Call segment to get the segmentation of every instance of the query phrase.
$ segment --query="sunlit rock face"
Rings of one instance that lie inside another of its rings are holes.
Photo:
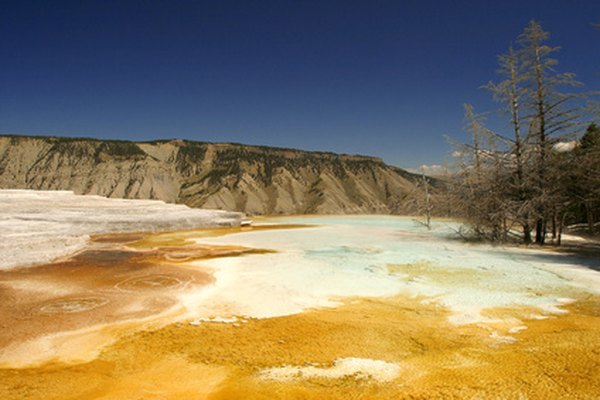
[[[0,135],[0,189],[71,190],[79,194],[96,194],[112,198],[155,199],[201,208],[233,210],[250,214],[405,214],[415,211],[412,196],[418,176],[386,164],[380,159],[372,157],[222,143],[209,143],[175,140],[144,142],[112,141],[76,138],[7,136]]]
[[[183,205],[168,204],[162,201],[148,200],[110,199],[104,197],[87,195],[83,196],[67,191],[0,190],[0,270],[43,263],[76,251],[84,247],[90,235],[99,233],[171,230],[221,226],[239,226],[242,217],[242,213],[211,210],[193,209]]]

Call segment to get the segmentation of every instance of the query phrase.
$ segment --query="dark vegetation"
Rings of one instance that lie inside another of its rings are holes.
[[[243,171],[249,171],[241,167],[245,165],[255,165],[259,167],[254,176],[260,179],[265,186],[271,185],[273,178],[279,169],[286,169],[290,171],[296,171],[309,166],[316,176],[324,169],[331,169],[337,177],[343,179],[347,177],[347,171],[355,173],[373,168],[373,164],[384,164],[379,159],[360,156],[341,156],[332,153],[306,152],[295,150],[290,154],[291,150],[284,150],[266,147],[244,146],[233,145],[225,150],[217,151],[214,164],[215,168],[210,175],[211,181],[215,182],[225,175],[236,175],[240,179]]]
[[[112,141],[106,141],[108,142],[103,142],[96,148],[96,152],[95,156],[97,159],[104,155],[113,158],[122,158],[126,159],[139,158],[143,158],[147,154],[134,143],[130,142]]]

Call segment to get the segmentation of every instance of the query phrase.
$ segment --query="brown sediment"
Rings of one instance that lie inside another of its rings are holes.
[[[133,328],[130,323],[137,321],[145,322],[155,317],[179,316],[177,296],[188,291],[197,291],[214,281],[210,270],[197,266],[191,262],[218,257],[228,257],[249,254],[261,254],[268,251],[237,246],[202,246],[190,239],[205,236],[218,236],[243,230],[266,229],[249,227],[149,233],[119,234],[95,236],[87,249],[49,264],[0,272],[0,364],[10,363],[22,357],[22,362],[42,360],[46,357],[71,358],[77,354],[67,355],[49,350],[47,355],[26,353],[37,353],[41,346],[56,346],[65,342],[59,335],[65,334],[67,338],[81,330],[92,340],[105,340],[118,332],[122,333],[122,329],[110,330],[111,325],[123,325]],[[99,335],[91,335],[90,330],[97,330]],[[69,351],[78,352],[71,347]]]
[[[231,246],[199,246],[192,240],[198,233],[184,232],[182,237],[173,232],[127,237],[120,235],[114,243],[106,238],[97,241],[98,246],[62,262],[38,268],[10,271],[13,275],[0,275],[0,318],[4,340],[22,341],[48,330],[75,329],[89,325],[91,321],[104,321],[113,330],[106,333],[118,339],[90,362],[74,363],[51,362],[34,367],[0,369],[0,399],[115,399],[132,398],[181,399],[460,399],[465,398],[594,399],[600,396],[600,351],[597,345],[600,338],[600,297],[574,290],[560,294],[575,300],[563,306],[565,314],[551,314],[534,307],[507,307],[483,310],[482,314],[495,322],[457,326],[449,323],[450,310],[428,300],[403,296],[381,299],[350,299],[338,308],[313,310],[290,316],[266,319],[250,319],[233,324],[207,322],[195,327],[184,322],[140,331],[140,325],[116,325],[120,321],[132,321],[170,307],[173,293],[202,286],[211,281],[210,273],[188,262],[208,257],[245,254],[254,250]],[[315,378],[285,381],[267,380],[260,376],[261,370],[288,365],[301,367],[312,364],[327,368],[339,359],[348,357],[381,360],[399,365],[401,371],[395,380],[383,383],[359,376],[347,376],[339,379]],[[390,272],[404,274],[409,280],[422,276],[441,282],[476,281],[481,278],[476,272],[440,270],[426,263],[389,265]],[[133,307],[134,301],[159,302],[155,304],[136,303],[140,308]],[[71,346],[78,346],[77,337],[73,337]]]
[[[314,310],[292,316],[250,321],[240,324],[204,323],[199,326],[173,324],[157,330],[140,332],[122,338],[108,348],[93,362],[77,365],[51,364],[36,368],[0,370],[0,396],[4,399],[40,398],[107,399],[125,398],[292,399],[371,399],[521,398],[538,399],[559,398],[594,399],[600,395],[600,382],[594,378],[600,375],[600,352],[596,345],[600,336],[600,297],[591,295],[565,307],[568,313],[542,320],[522,319],[527,329],[511,334],[506,329],[498,331],[500,335],[511,335],[517,340],[508,344],[490,335],[490,327],[477,325],[455,326],[447,322],[448,311],[442,307],[399,296],[391,299],[366,299],[354,301],[335,309]],[[305,366],[311,363],[324,367],[331,366],[337,359],[347,357],[369,358],[398,364],[401,371],[395,380],[384,383],[353,376],[338,379],[316,378],[286,381],[264,380],[258,373],[265,368],[287,365]],[[528,315],[530,309],[501,309],[503,315]]]
[[[0,273],[3,300],[0,304],[0,349],[16,341],[21,342],[43,335],[78,329],[94,324],[107,324],[126,320],[139,319],[163,312],[175,303],[173,289],[199,288],[213,282],[209,271],[198,269],[185,269],[163,261],[157,263],[158,256],[152,253],[147,257],[138,253],[119,250],[89,250],[66,260],[42,266],[8,271]]]
[[[215,237],[238,233],[263,231],[264,230],[275,230],[294,229],[310,227],[312,225],[296,224],[271,224],[267,225],[243,226],[223,228],[211,228],[173,231],[164,231],[152,233],[134,233],[99,235],[92,236],[93,241],[101,243],[119,243],[126,244],[129,248],[142,250],[151,248],[162,247],[187,246],[195,244],[195,239],[210,237]]]

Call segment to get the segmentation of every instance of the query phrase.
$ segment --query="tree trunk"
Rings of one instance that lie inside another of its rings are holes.
[[[532,242],[531,229],[531,228],[528,222],[525,222],[523,225],[523,235],[524,243],[529,244]]]
[[[586,218],[588,226],[588,233],[591,235],[595,234],[594,233],[594,220],[592,206],[589,201],[585,201]]]
[[[559,225],[557,243],[555,243],[559,246],[561,246],[562,242],[562,233],[564,228],[565,220],[567,216],[567,213],[565,213],[561,216]]]
[[[547,231],[547,220],[544,219],[543,221],[542,228],[542,239],[541,244],[544,245],[545,243]]]
[[[543,220],[542,218],[538,218],[536,222],[536,237],[535,242],[538,244],[543,244],[543,238],[542,240],[543,234]]]

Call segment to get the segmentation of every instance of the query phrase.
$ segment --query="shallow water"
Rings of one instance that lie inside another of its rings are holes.
[[[595,259],[585,259],[547,251],[468,245],[454,239],[453,226],[437,222],[431,232],[407,217],[289,217],[261,220],[262,227],[107,236],[95,238],[96,247],[63,261],[40,267],[0,273],[3,336],[17,347],[3,357],[8,364],[0,368],[0,399],[121,399],[125,398],[226,399],[304,398],[308,399],[599,398],[600,382],[592,378],[600,373],[600,354],[595,349],[600,333],[600,283]]]
[[[354,296],[389,296],[401,293],[439,303],[453,310],[450,320],[457,324],[484,322],[489,320],[481,314],[483,310],[496,307],[530,306],[539,308],[540,314],[561,312],[560,307],[572,300],[571,295],[587,293],[600,293],[600,273],[581,265],[578,258],[549,252],[468,244],[455,240],[454,226],[447,223],[435,223],[431,231],[409,218],[383,216],[345,217],[287,217],[270,219],[266,223],[310,224],[315,226],[299,229],[239,233],[221,237],[197,239],[198,244],[225,245],[231,244],[272,249],[275,253],[249,256],[237,259],[217,259],[201,263],[216,270],[217,288],[208,299],[197,303],[204,313],[209,312],[217,299],[219,305],[212,313],[225,312],[260,318],[291,314],[310,307],[333,306],[336,298]]]

